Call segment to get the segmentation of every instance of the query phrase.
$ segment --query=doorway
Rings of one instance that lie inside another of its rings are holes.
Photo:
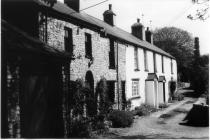
[[[21,121],[21,133],[23,138],[60,138],[64,136],[63,124],[62,107],[62,87],[61,70],[61,66],[57,64],[42,63],[38,63],[23,64],[20,70],[20,91]]]

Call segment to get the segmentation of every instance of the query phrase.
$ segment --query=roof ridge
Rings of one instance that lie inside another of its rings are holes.
[[[155,52],[166,56],[174,58],[173,56],[166,52],[154,45],[147,42],[148,41],[141,40],[136,37],[130,33],[116,26],[112,26],[100,19],[88,14],[84,12],[76,12],[72,9],[61,2],[57,2],[52,8],[58,12],[62,13],[63,14],[67,14],[67,15],[82,21],[90,24],[97,27],[106,29],[106,32],[109,34],[132,44],[134,44]],[[45,6],[47,5],[42,2],[39,3],[46,5]],[[71,12],[75,12],[75,14],[71,14]],[[33,0],[36,1],[41,1],[39,0]]]

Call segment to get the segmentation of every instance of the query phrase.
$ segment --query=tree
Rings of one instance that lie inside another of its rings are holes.
[[[199,7],[195,12],[194,14],[191,14],[186,17],[190,19],[192,20],[196,20],[199,19],[204,21],[205,20],[209,17],[209,13],[208,15],[209,9],[209,0],[192,0],[192,3],[199,5]]]
[[[193,57],[193,40],[192,36],[188,32],[178,28],[172,27],[163,27],[165,28],[157,29],[154,32],[154,44],[158,46],[160,48],[169,53],[176,58],[177,62],[178,70],[178,74],[180,78],[181,81],[189,81],[190,74],[188,73],[190,72],[189,65],[191,64]]]
[[[209,90],[208,92],[209,86],[208,87],[209,81],[209,56],[207,55],[200,56],[200,54],[199,37],[198,39],[196,36],[195,41],[194,59],[191,66],[191,80],[190,78],[191,84],[191,88],[193,88],[196,94],[199,96],[202,94],[208,94]]]

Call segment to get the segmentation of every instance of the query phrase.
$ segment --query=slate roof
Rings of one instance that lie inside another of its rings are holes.
[[[69,53],[55,49],[55,48],[48,45],[36,38],[32,37],[21,30],[12,25],[8,23],[4,20],[1,20],[1,24],[2,24],[1,28],[2,38],[2,42],[5,47],[5,49],[11,52],[14,51],[16,54],[17,52],[24,53],[22,52],[29,53],[34,53],[38,54],[38,57],[41,54],[48,56],[53,56],[51,57],[59,58],[67,60],[71,59],[71,55]]]
[[[148,77],[147,77],[146,81],[154,81],[156,78],[158,81],[158,78],[156,74],[154,73],[148,73]]]
[[[159,77],[158,81],[161,82],[162,82],[166,81],[165,76],[159,76]]]
[[[150,50],[155,52],[169,57],[175,59],[173,56],[159,48],[154,45],[151,44],[146,41],[143,41],[139,39],[131,34],[115,26],[112,26],[99,19],[98,19],[83,12],[81,12],[79,13],[70,8],[66,5],[58,1],[57,4],[56,2],[52,8],[52,9],[58,12],[69,16],[87,23],[97,27],[105,29],[105,32],[109,35],[113,36],[131,44],[137,46]],[[36,2],[40,5],[48,7],[50,7],[50,6],[43,2],[39,0],[33,0]]]

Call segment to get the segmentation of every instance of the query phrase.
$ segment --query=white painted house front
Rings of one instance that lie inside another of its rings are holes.
[[[143,46],[141,47],[137,47],[130,45],[126,48],[126,85],[127,89],[126,93],[126,98],[131,101],[131,109],[133,109],[138,106],[139,106],[143,103],[145,103],[153,106],[157,108],[159,104],[163,103],[167,103],[169,99],[170,90],[169,86],[171,81],[176,81],[177,79],[177,66],[175,58],[172,56],[166,55],[159,52],[156,52],[148,49]],[[147,41],[143,39],[146,38],[144,32],[144,28],[138,32],[142,32],[142,37],[135,34],[135,32],[132,32],[134,36],[138,37],[140,39],[145,42]],[[139,26],[143,26],[143,25],[139,23],[139,18],[137,22],[132,27],[133,29],[131,30],[139,30],[134,27],[133,27],[134,26],[138,26],[136,24],[139,24]],[[151,40],[150,41],[146,40],[150,43],[153,44],[152,39],[152,34],[149,36]]]

